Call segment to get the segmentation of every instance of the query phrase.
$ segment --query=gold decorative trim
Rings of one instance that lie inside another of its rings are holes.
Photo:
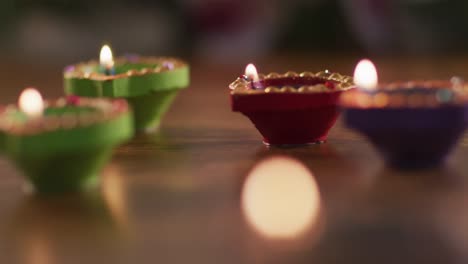
[[[115,65],[130,64],[157,64],[157,67],[149,67],[138,70],[133,69],[123,73],[112,75],[107,75],[103,73],[86,71],[87,68],[95,68],[100,66],[98,61],[94,60],[69,66],[73,70],[65,70],[64,75],[65,78],[72,78],[87,79],[99,81],[115,80],[115,79],[132,77],[137,76],[142,76],[152,74],[156,74],[186,67],[189,65],[180,59],[169,57],[138,57],[137,62],[124,57],[115,58]]]
[[[337,82],[336,89],[330,89],[323,84],[311,85],[305,85],[298,88],[288,86],[282,87],[270,86],[263,89],[252,89],[250,81],[240,77],[230,84],[231,94],[241,95],[248,94],[282,93],[310,93],[331,92],[335,92],[341,90],[347,90],[353,88],[355,85],[352,77],[336,73],[332,73],[328,71],[321,71],[316,73],[308,72],[297,73],[289,70],[288,72],[281,74],[273,72],[266,75],[262,74],[259,74],[259,81],[267,79],[273,79],[297,77],[305,77],[314,78],[312,77],[322,78],[326,81],[333,81]]]
[[[396,82],[384,84],[380,84],[376,91],[365,91],[357,89],[349,93],[344,93],[340,99],[340,103],[345,107],[370,108],[401,108],[405,107],[414,108],[434,108],[443,105],[451,104],[454,105],[466,104],[468,101],[468,85],[463,83],[459,84],[454,84],[448,81],[433,80],[431,81],[420,81]]]
[[[65,113],[61,115],[43,116],[35,118],[31,118],[24,122],[22,122],[14,118],[14,113],[19,111],[16,105],[8,105],[0,114],[0,131],[17,135],[31,135],[58,130],[67,130],[81,127],[85,127],[117,118],[129,111],[129,107],[126,101],[122,99],[111,100],[96,98],[84,98],[80,97],[78,107],[91,107],[98,110],[94,112],[84,113]],[[62,107],[67,104],[65,98],[61,98],[53,101],[45,101],[45,107]]]

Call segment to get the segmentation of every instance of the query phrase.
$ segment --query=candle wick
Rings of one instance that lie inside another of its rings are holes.
[[[115,74],[114,69],[115,68],[111,67],[103,65],[104,70],[104,74],[108,76],[111,76]]]
[[[254,81],[254,78],[248,76],[248,75],[245,74],[241,76],[242,78],[243,79],[248,82],[250,82],[251,87],[252,89],[256,89],[257,88]]]
[[[257,89],[257,88],[253,79],[251,81],[251,85],[252,89]]]
[[[244,77],[246,81],[250,81],[251,88],[253,89],[257,89],[256,83],[253,77],[250,77],[246,75],[244,75]]]

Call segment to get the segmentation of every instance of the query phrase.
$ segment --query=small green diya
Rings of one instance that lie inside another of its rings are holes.
[[[44,101],[44,107],[39,116],[32,116],[22,108],[20,98],[20,107],[13,105],[5,107],[0,111],[0,128],[1,150],[11,159],[30,181],[36,192],[43,193],[58,193],[80,191],[97,186],[99,182],[99,172],[110,158],[114,147],[129,139],[133,136],[133,117],[126,100],[116,100],[81,98],[73,96],[52,101]]]
[[[125,56],[115,60],[107,67],[105,63],[95,61],[69,66],[64,70],[65,93],[81,96],[92,97],[125,98],[133,108],[135,121],[135,127],[137,131],[151,132],[158,128],[162,117],[168,109],[179,91],[189,85],[189,68],[188,64],[181,60],[175,58],[161,57],[149,57]]]

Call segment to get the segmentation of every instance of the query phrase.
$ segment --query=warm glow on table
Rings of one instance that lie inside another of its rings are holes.
[[[277,157],[263,161],[256,166],[249,175],[244,185],[242,195],[242,208],[249,223],[260,233],[265,236],[273,238],[294,238],[306,231],[315,223],[318,217],[320,205],[320,198],[318,188],[314,179],[310,171],[303,165],[297,161],[286,157]]]

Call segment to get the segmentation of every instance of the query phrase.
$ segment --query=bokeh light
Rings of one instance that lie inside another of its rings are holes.
[[[317,221],[320,209],[320,197],[318,188],[312,174],[304,165],[297,161],[286,157],[272,157],[257,164],[247,177],[242,190],[241,204],[243,212],[249,224],[259,233],[265,237],[279,239],[292,239],[297,237],[309,230]]]

